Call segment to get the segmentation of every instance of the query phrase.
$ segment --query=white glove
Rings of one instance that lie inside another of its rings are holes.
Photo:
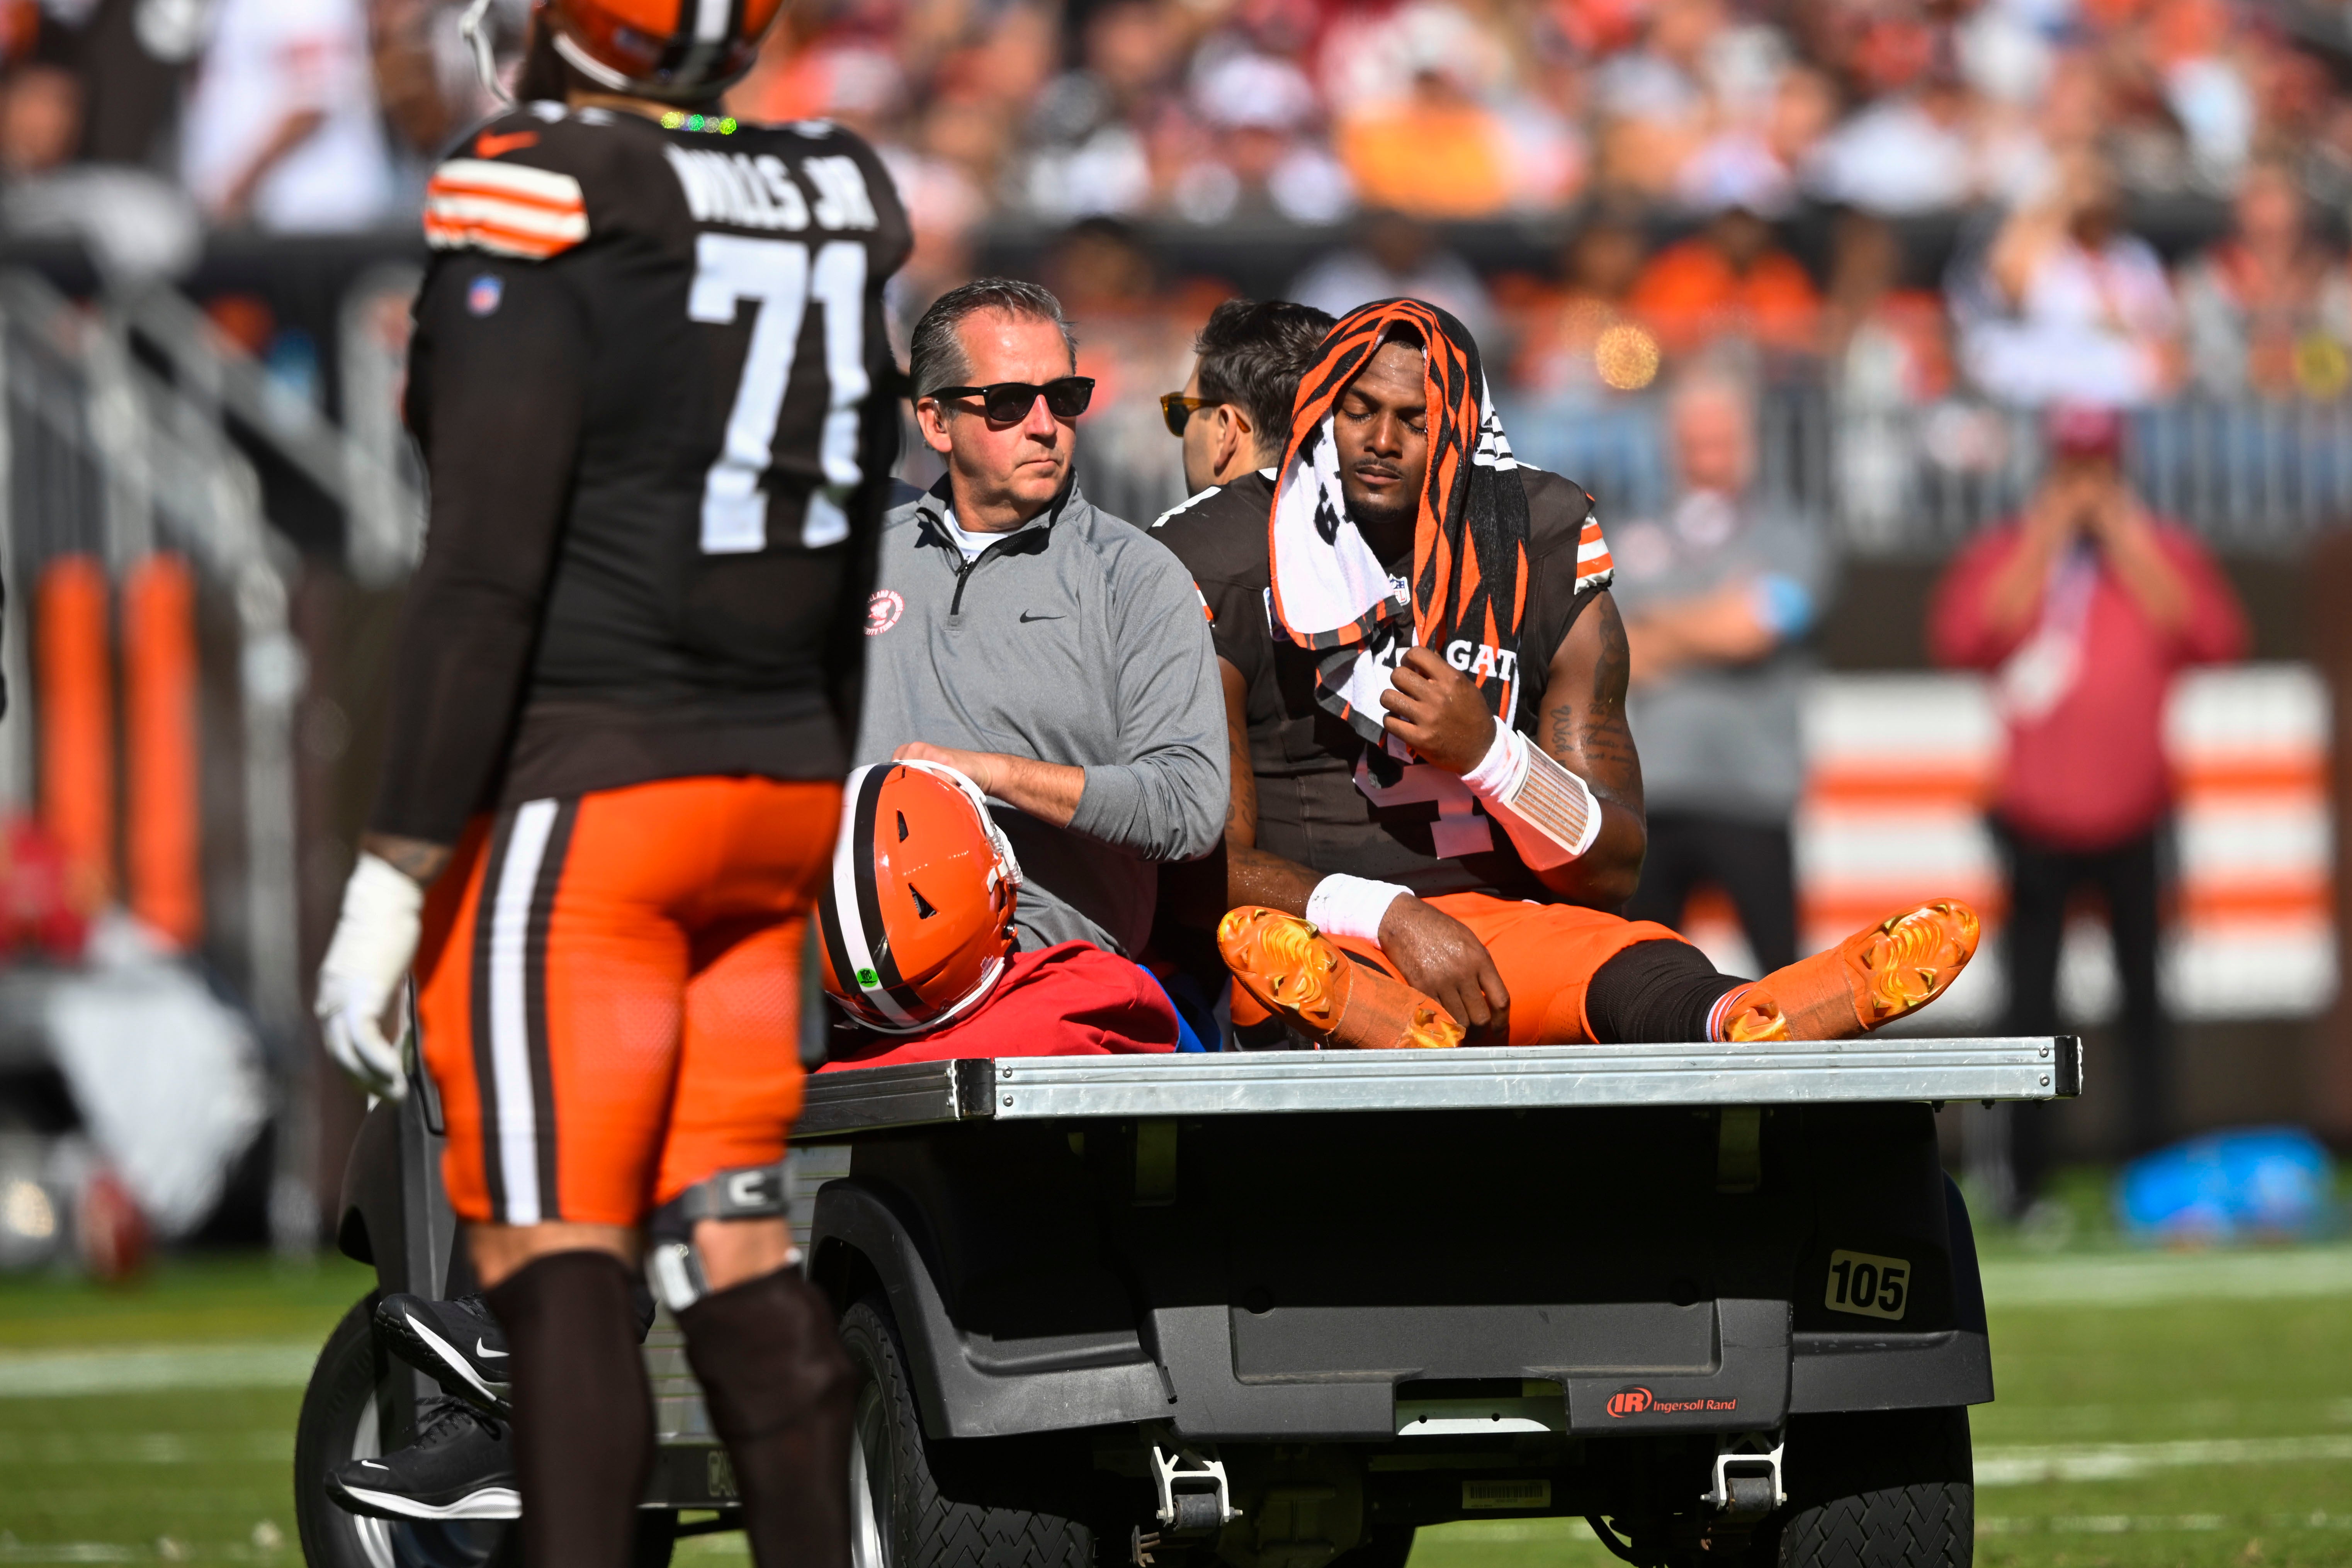
[[[385,1020],[419,944],[424,889],[379,856],[362,852],[346,887],[339,922],[320,968],[314,1011],[328,1054],[371,1093],[396,1101],[404,1096],[407,1086],[395,1038],[387,1038]]]

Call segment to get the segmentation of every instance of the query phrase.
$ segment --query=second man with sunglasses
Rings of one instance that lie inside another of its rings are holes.
[[[1203,609],[1190,575],[1171,552],[1134,526],[1094,509],[1074,481],[1075,419],[1087,408],[1094,383],[1075,374],[1073,338],[1055,297],[1032,283],[984,279],[949,292],[929,309],[912,334],[910,373],[920,434],[948,468],[930,491],[886,518],[867,620],[865,700],[856,762],[928,759],[961,769],[994,802],[1024,874],[1016,916],[1024,950],[1076,939],[1130,958],[1141,951],[1151,926],[1159,863],[1202,856],[1218,841],[1228,787],[1223,705]]]

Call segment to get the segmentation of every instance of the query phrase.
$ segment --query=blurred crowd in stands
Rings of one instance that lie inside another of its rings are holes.
[[[1176,384],[1189,324],[1232,279],[1172,277],[1150,237],[1322,231],[1328,240],[1288,291],[1334,310],[1387,292],[1413,292],[1453,308],[1487,346],[1489,373],[1520,396],[1595,398],[1646,388],[1679,359],[1731,349],[1759,371],[1824,368],[1866,403],[1929,406],[1958,385],[2011,405],[2142,405],[2184,392],[2332,400],[2352,382],[2352,278],[2334,215],[2352,192],[2352,26],[2340,7],[2297,9],[2300,0],[806,0],[790,9],[730,107],[747,118],[834,117],[885,149],[914,212],[919,245],[899,289],[905,319],[977,267],[992,232],[1061,231],[1047,262],[1088,330],[1096,374]],[[222,226],[286,234],[396,229],[411,222],[425,169],[493,100],[478,87],[447,0],[9,0],[0,26],[0,215],[14,236],[71,233],[121,269],[171,272]],[[1447,243],[1483,219],[1555,237],[1550,266],[1473,268]],[[2125,218],[2171,203],[2204,212],[2196,242],[2163,258]],[[510,47],[522,34],[524,0],[498,0],[497,25]]]

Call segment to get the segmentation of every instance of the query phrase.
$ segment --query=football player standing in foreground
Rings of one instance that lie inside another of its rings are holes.
[[[1234,747],[1220,942],[1255,1009],[1235,995],[1237,1026],[1270,1012],[1310,1034],[1353,1045],[1344,1016],[1350,977],[1366,967],[1402,980],[1452,1016],[1449,1031],[1412,1031],[1423,1043],[1541,1044],[1842,1037],[1879,1026],[1939,995],[1974,952],[1976,916],[1949,900],[1902,910],[1833,948],[1753,983],[1724,974],[1669,929],[1611,913],[1633,891],[1645,846],[1639,761],[1624,716],[1627,640],[1608,589],[1612,565],[1589,497],[1568,481],[1517,464],[1493,406],[1474,342],[1453,316],[1414,300],[1361,306],[1332,328],[1299,383],[1279,467],[1236,475],[1163,518],[1153,533],[1192,568],[1212,616]]]
[[[432,481],[429,545],[403,613],[388,753],[373,820],[320,978],[318,1010],[330,1051],[378,1094],[404,1090],[384,1021],[414,959],[425,1052],[447,1118],[446,1184],[511,1353],[516,1459],[533,1568],[621,1568],[654,1437],[630,1296],[643,1222],[660,1205],[689,1222],[702,1293],[677,1314],[739,1482],[753,1556],[769,1568],[845,1564],[849,1370],[823,1298],[797,1274],[775,1168],[802,1095],[795,1016],[806,912],[828,866],[855,710],[861,618],[897,433],[880,289],[909,247],[904,210],[872,150],[823,121],[765,129],[724,117],[717,96],[748,67],[779,0],[698,7],[676,0],[541,0],[515,110],[487,122],[434,174],[425,219],[436,256],[417,301],[407,410]]]

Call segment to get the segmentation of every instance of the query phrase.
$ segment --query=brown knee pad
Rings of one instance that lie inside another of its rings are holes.
[[[854,1373],[824,1296],[790,1268],[703,1297],[678,1314],[690,1363],[703,1388],[714,1428],[729,1448],[742,1501],[747,1539],[760,1568],[848,1568],[848,1469]]]
[[[524,1555],[527,1568],[625,1568],[631,1560],[633,1531],[653,1458],[653,1413],[632,1300],[635,1273],[609,1253],[581,1249],[548,1255],[531,1261],[486,1295],[506,1334],[512,1367],[516,1463],[524,1512]]]

